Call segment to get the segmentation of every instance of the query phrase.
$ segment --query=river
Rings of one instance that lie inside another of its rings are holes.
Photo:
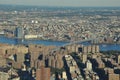
[[[16,45],[19,44],[37,44],[50,45],[61,46],[67,43],[69,42],[56,41],[44,40],[26,40],[22,41],[17,39],[4,37],[5,36],[0,36],[0,43],[4,43]],[[100,51],[104,51],[115,50],[120,51],[120,44],[99,44],[100,47]],[[86,45],[90,45],[92,43],[88,42],[84,42],[80,44]]]

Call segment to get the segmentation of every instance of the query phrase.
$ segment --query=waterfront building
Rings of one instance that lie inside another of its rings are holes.
[[[22,39],[24,37],[23,28],[21,27],[17,27],[15,32],[16,38]]]

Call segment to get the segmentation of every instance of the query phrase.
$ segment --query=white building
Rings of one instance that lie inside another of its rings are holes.
[[[87,59],[86,66],[87,70],[91,71],[92,69],[92,63],[88,60]]]

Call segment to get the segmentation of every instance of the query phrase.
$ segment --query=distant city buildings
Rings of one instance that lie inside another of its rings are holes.
[[[82,8],[77,8],[73,9],[69,8],[68,10],[64,9],[53,10],[45,9],[47,10],[42,9],[34,11],[31,9],[27,10],[26,9],[24,13],[24,10],[16,11],[4,11],[0,12],[1,19],[0,26],[0,34],[9,37],[13,37],[29,39],[40,39],[44,40],[63,41],[73,41],[86,40],[91,38],[96,40],[91,41],[93,42],[91,43],[120,43],[120,30],[119,26],[120,26],[119,18],[120,20],[119,11],[120,13],[119,8],[113,9],[106,8],[101,9],[91,8],[91,10],[90,10],[86,8],[85,10]],[[2,17],[2,16],[6,16],[7,17]],[[16,31],[15,33],[14,35],[14,31]],[[93,11],[92,13],[90,12]],[[18,27],[19,26],[21,27]]]

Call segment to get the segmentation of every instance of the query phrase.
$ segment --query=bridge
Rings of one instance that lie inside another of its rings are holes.
[[[86,42],[96,40],[96,39],[91,38],[89,39],[83,40],[79,41],[81,40],[77,41],[72,41],[61,46],[57,46],[57,47],[49,51],[49,53],[55,51],[59,50],[62,46],[63,47],[74,44]]]
[[[62,47],[64,47],[70,45],[79,43],[91,41],[96,39],[94,39],[90,38],[92,39],[83,40],[79,41],[81,40],[77,41],[72,41],[61,46]]]

